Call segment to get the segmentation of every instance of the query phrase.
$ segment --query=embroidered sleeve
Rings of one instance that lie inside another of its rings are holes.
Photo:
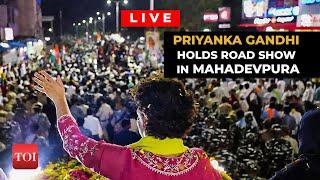
[[[97,147],[100,143],[81,134],[80,130],[76,122],[73,117],[69,115],[61,116],[58,120],[58,130],[62,139],[64,148],[72,158],[77,158],[80,162],[89,167],[92,167],[94,163],[93,163],[95,155],[95,151],[99,150],[98,149]]]
[[[131,158],[131,148],[127,147],[120,146],[107,143],[104,141],[100,141],[98,142],[81,134],[80,130],[74,118],[70,115],[66,115],[58,118],[58,129],[63,142],[64,149],[68,152],[71,157],[78,159],[81,163],[97,172],[106,177],[113,179],[120,179],[126,163],[130,162]]]

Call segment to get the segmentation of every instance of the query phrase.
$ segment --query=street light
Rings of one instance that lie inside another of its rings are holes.
[[[81,23],[78,23],[78,26],[81,26]]]
[[[49,32],[53,32],[53,29],[51,28],[48,29]]]
[[[90,16],[89,21],[93,21],[93,17],[91,17]]]
[[[77,24],[78,23],[73,23],[73,27],[75,27],[75,31],[76,35],[74,36],[78,37],[78,27],[80,23],[81,26],[81,24],[80,22],[77,27]]]
[[[86,22],[86,20],[83,20],[82,23],[85,24]]]
[[[108,13],[107,11],[107,15],[110,16],[111,14],[110,10]]]
[[[100,15],[98,18],[99,22],[101,19]]]
[[[119,24],[120,8],[120,1],[123,1],[121,0],[114,0],[114,1],[116,5],[116,31],[118,34],[119,30]],[[128,0],[123,0],[124,5],[126,5],[130,2]],[[109,5],[113,2],[111,0],[107,0],[107,4]]]
[[[96,13],[99,17],[100,13],[100,12],[96,12]]]

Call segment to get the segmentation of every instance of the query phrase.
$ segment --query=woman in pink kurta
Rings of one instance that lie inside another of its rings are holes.
[[[195,148],[188,148],[183,145],[182,138],[190,128],[192,124],[192,119],[195,113],[194,103],[191,96],[179,81],[161,79],[148,81],[141,84],[138,89],[135,97],[138,107],[138,126],[142,139],[136,143],[125,147],[111,144],[101,141],[98,142],[82,135],[75,120],[70,113],[65,97],[63,84],[59,76],[55,81],[47,72],[42,71],[35,74],[34,80],[37,84],[36,89],[44,93],[53,100],[56,106],[58,119],[58,127],[65,149],[71,157],[76,158],[83,164],[104,176],[114,180],[120,180],[124,179],[129,180],[156,179],[167,180],[220,180],[221,177],[217,171],[213,169],[207,156],[203,150]]]

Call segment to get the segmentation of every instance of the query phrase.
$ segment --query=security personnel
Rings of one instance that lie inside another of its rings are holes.
[[[300,157],[295,161],[284,168],[275,174],[271,179],[274,180],[290,180],[301,179],[316,180],[320,179],[320,109],[315,109],[317,110],[312,110],[308,112],[303,116],[298,133],[299,147],[299,151]]]

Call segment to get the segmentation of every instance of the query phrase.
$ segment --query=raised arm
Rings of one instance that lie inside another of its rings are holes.
[[[109,144],[103,141],[98,142],[81,134],[80,130],[75,120],[72,116],[69,109],[65,95],[65,90],[61,78],[58,76],[56,80],[51,77],[50,75],[43,71],[38,72],[40,73],[35,73],[35,77],[33,79],[37,84],[34,88],[39,91],[45,93],[54,103],[56,108],[58,121],[58,129],[63,142],[64,149],[68,152],[71,157],[76,158],[83,164],[89,168],[93,168],[96,172],[100,173],[105,176],[114,179],[119,179],[118,177],[120,176],[125,163],[131,158],[131,150],[127,147],[123,147],[115,145]]]
[[[61,78],[58,76],[56,80],[55,80],[48,74],[44,71],[35,74],[35,77],[32,79],[38,84],[35,87],[37,90],[44,93],[54,102],[56,109],[58,121],[57,122],[58,130],[63,141],[64,149],[68,152],[71,157],[76,158],[82,163],[87,166],[91,168],[100,168],[95,166],[99,166],[99,164],[94,164],[95,154],[95,150],[97,150],[98,142],[82,135],[77,124],[75,120],[72,116],[69,109],[65,95],[65,90]]]
[[[60,77],[59,75],[55,81],[49,74],[44,71],[40,71],[39,73],[35,73],[35,77],[33,79],[36,83],[37,85],[33,87],[40,92],[44,93],[54,102],[56,109],[57,116],[58,118],[64,115],[69,115],[71,114],[66,99],[64,86]]]

